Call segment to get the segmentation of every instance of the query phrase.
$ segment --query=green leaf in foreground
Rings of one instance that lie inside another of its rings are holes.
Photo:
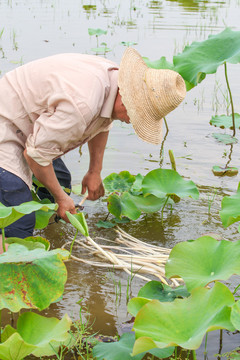
[[[106,343],[100,343],[96,345],[93,349],[93,356],[98,360],[141,360],[145,356],[146,352],[133,356],[132,355],[133,346],[135,341],[135,337],[134,333],[124,333],[118,342]],[[166,357],[171,356],[175,348],[169,348],[167,349],[154,349],[154,355],[162,359]],[[152,354],[151,349],[149,352]]]
[[[70,212],[66,211],[66,214],[70,222],[76,229],[77,230],[81,232],[84,236],[89,236],[88,227],[87,222],[86,222],[84,214],[81,212],[80,212],[76,214],[71,214]]]
[[[60,297],[64,290],[64,286],[67,279],[67,271],[63,260],[67,259],[69,255],[68,251],[58,249],[49,251],[39,248],[32,250],[27,249],[24,245],[16,244],[10,244],[7,252],[0,255],[0,271],[1,275],[0,290],[0,310],[6,308],[13,312],[17,312],[23,308],[33,308],[41,310],[45,309],[53,302]]]
[[[2,342],[0,345],[0,358],[3,360],[21,360],[27,356],[32,354],[38,357],[56,355],[61,344],[69,345],[70,340],[68,331],[70,330],[71,322],[70,318],[66,314],[61,321],[55,318],[46,318],[35,313],[31,312],[21,314],[17,322],[17,330],[8,325],[2,333]]]
[[[141,351],[147,351],[154,347],[164,348],[168,346],[180,346],[186,349],[196,349],[200,346],[206,332],[218,329],[227,329],[231,331],[235,329],[230,320],[231,311],[231,307],[234,303],[234,298],[229,289],[224,284],[217,282],[212,289],[202,288],[202,287],[194,289],[190,297],[182,299],[176,299],[172,302],[160,302],[157,300],[153,300],[142,307],[135,319],[133,329],[137,337],[133,350],[133,355],[137,355]]]
[[[199,286],[205,286],[212,281],[221,280],[226,280],[234,274],[240,275],[240,264],[239,260],[240,256],[240,241],[231,242],[226,240],[219,241],[209,236],[205,236],[197,239],[198,240],[187,242],[182,242],[175,245],[170,254],[167,262],[165,266],[165,270],[167,278],[178,277],[182,277],[189,291]]]
[[[157,197],[162,198],[168,196],[175,195],[180,198],[187,197],[191,197],[198,200],[199,194],[198,189],[194,183],[190,180],[186,180],[175,171],[170,169],[156,169],[151,171],[147,174],[143,180],[142,186],[143,192],[146,195],[151,194]]]
[[[210,124],[216,127],[218,127],[224,129],[233,129],[233,124],[232,115],[228,116],[229,115],[221,115],[217,116],[213,116],[210,121]],[[234,113],[235,125],[235,127],[240,129],[240,114],[236,113]],[[236,140],[235,141],[236,143]]]
[[[220,215],[222,223],[225,228],[234,223],[240,221],[240,183],[239,183],[237,191],[237,193],[231,196],[225,196],[222,201]]]
[[[57,210],[58,206],[57,204],[42,204],[38,202],[34,201],[29,201],[31,202],[26,202],[21,204],[21,205],[11,207],[7,207],[0,203],[0,228],[4,228],[21,218],[23,216],[27,214],[29,214],[35,211],[40,210],[46,211],[53,210],[53,211]]]
[[[201,82],[205,78],[206,74],[212,74],[216,72],[218,67],[226,62],[234,64],[240,62],[240,31],[233,31],[229,28],[227,28],[217,35],[210,35],[207,40],[200,42],[193,42],[190,46],[186,46],[182,53],[173,57],[173,62],[175,66],[175,70],[181,74],[186,80],[195,85]]]

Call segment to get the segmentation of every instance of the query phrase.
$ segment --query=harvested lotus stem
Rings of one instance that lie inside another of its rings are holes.
[[[146,281],[150,281],[152,279],[139,274],[141,273],[156,277],[162,282],[167,285],[169,285],[165,277],[165,272],[164,267],[168,258],[169,254],[171,250],[169,249],[146,243],[135,238],[119,228],[116,231],[118,235],[117,239],[115,241],[103,238],[97,238],[109,244],[107,245],[101,245],[97,243],[89,236],[85,237],[85,241],[80,241],[76,240],[75,243],[79,245],[94,256],[98,257],[101,261],[93,261],[71,255],[71,258],[76,261],[82,262],[92,266],[101,267],[114,268],[117,270],[123,270],[132,277],[133,275]],[[179,282],[175,279],[171,279],[171,284],[175,286],[179,286]],[[68,242],[62,247],[64,248],[72,242]],[[109,245],[110,242],[114,245]],[[116,241],[119,245],[116,245]]]

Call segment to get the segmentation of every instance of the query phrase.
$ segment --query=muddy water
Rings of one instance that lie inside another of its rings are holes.
[[[91,49],[97,46],[96,38],[88,36],[88,28],[99,28],[107,30],[107,34],[99,37],[99,43],[105,42],[111,50],[106,56],[119,63],[124,49],[122,42],[133,42],[135,47],[143,56],[156,60],[164,55],[169,61],[189,43],[206,39],[211,34],[216,34],[228,26],[235,30],[239,30],[240,0],[218,1],[140,1],[95,0],[90,1],[62,0],[40,0],[30,1],[0,0],[0,31],[4,28],[0,44],[2,56],[0,67],[2,74],[22,64],[37,58],[63,52],[71,52],[94,53]],[[104,160],[103,178],[113,172],[127,170],[134,174],[140,173],[145,174],[156,167],[170,168],[168,153],[169,149],[173,150],[179,173],[195,182],[200,187],[200,197],[199,201],[181,200],[174,208],[171,214],[165,212],[163,226],[160,220],[160,214],[144,215],[137,221],[121,227],[140,240],[171,248],[178,242],[196,238],[205,233],[216,233],[225,238],[233,240],[240,239],[236,225],[226,230],[221,225],[219,214],[222,196],[236,191],[240,176],[219,178],[214,176],[211,170],[214,165],[225,166],[230,160],[230,165],[240,167],[239,143],[233,146],[232,153],[230,146],[218,143],[212,136],[213,132],[223,132],[208,125],[212,115],[226,113],[226,88],[224,80],[223,68],[219,68],[216,75],[210,75],[197,87],[188,93],[183,104],[166,118],[169,129],[162,148],[144,143],[136,137],[131,126],[115,122],[109,138]],[[111,335],[125,331],[127,326],[124,322],[129,319],[126,308],[127,296],[136,295],[143,281],[133,278],[130,291],[127,285],[130,278],[123,272],[105,270],[70,261],[67,265],[68,271],[68,280],[63,300],[51,306],[45,313],[49,315],[60,317],[67,312],[74,320],[79,317],[79,306],[77,302],[82,299],[84,310],[84,316],[92,325],[93,331]],[[107,214],[106,204],[100,201],[84,203],[92,238],[103,236],[113,240],[116,236],[114,230],[98,230],[95,224],[98,220],[103,220]],[[71,171],[74,184],[79,184],[88,166],[88,152],[85,146],[80,157],[78,149],[64,156],[64,160]],[[53,224],[40,233],[50,240],[53,247],[58,247],[74,237],[74,232],[71,227],[60,224]],[[231,87],[233,93],[236,112],[240,112],[239,76],[239,65],[229,65],[228,70]],[[224,333],[223,352],[228,351],[239,345],[239,334],[231,335]],[[219,350],[218,334],[213,333],[209,335],[208,351],[210,360]],[[198,352],[199,358],[203,358],[203,345]],[[238,284],[238,279],[234,279],[232,286]],[[214,196],[210,211],[209,216],[209,205]],[[81,255],[77,248],[74,254]],[[80,199],[75,197],[76,203]]]

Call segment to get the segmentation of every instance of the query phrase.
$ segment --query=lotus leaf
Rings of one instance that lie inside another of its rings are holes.
[[[24,239],[15,237],[10,237],[6,239],[6,243],[10,244],[15,243],[17,243],[23,245],[30,250],[33,250],[37,248],[42,248],[46,250],[47,252],[50,248],[50,244],[48,240],[42,237],[38,236],[34,237],[35,236],[31,236]]]
[[[170,302],[175,300],[173,299],[187,297],[191,294],[187,290],[185,286],[180,286],[174,289],[169,286],[162,283],[158,281],[150,281],[141,288],[139,292],[137,297],[132,299],[128,302],[128,312],[135,316],[136,316],[140,309],[148,302],[154,299],[156,299],[162,302]]]
[[[7,207],[0,203],[0,228],[4,228],[21,218],[23,216],[31,213],[38,210],[48,211],[51,210],[57,210],[58,205],[56,204],[42,204],[38,202],[33,201],[29,201],[29,202],[22,203],[21,205],[11,207]]]
[[[75,214],[71,214],[70,212],[66,211],[66,214],[71,224],[79,231],[85,236],[89,236],[87,223],[86,222],[84,214],[82,212]]]
[[[132,333],[124,333],[118,342],[106,343],[100,343],[96,345],[93,349],[93,356],[98,360],[141,360],[145,356],[146,352],[133,356],[131,355],[135,339],[135,335]],[[149,352],[161,359],[172,355],[174,348],[170,348],[166,349],[156,349],[154,354],[150,350]]]
[[[35,313],[31,312],[21,314],[17,322],[17,331],[8,325],[3,332],[2,337],[3,342],[0,345],[0,358],[3,360],[21,360],[26,356],[32,354],[39,357],[55,355],[58,351],[60,344],[68,344],[70,340],[68,332],[70,330],[71,322],[70,318],[66,314],[61,321],[55,318],[46,318]]]
[[[226,115],[221,115],[217,116],[213,116],[210,121],[210,124],[216,127],[218,127],[224,129],[233,129],[233,126],[232,115],[228,116]],[[240,130],[240,114],[236,113],[234,113],[235,124],[235,128],[239,128]],[[237,138],[235,141],[236,142]]]
[[[238,169],[235,167],[227,167],[213,166],[212,169],[213,174],[216,176],[234,176],[238,174]]]
[[[205,78],[206,74],[212,74],[216,72],[218,67],[226,62],[235,64],[240,62],[240,32],[234,31],[227,27],[224,31],[216,35],[210,35],[207,40],[200,42],[193,42],[190,46],[186,46],[182,53],[173,57],[173,62],[175,66],[175,71],[179,72],[183,77],[186,80],[195,85],[201,82]]]
[[[220,215],[222,223],[225,228],[234,223],[240,221],[240,183],[239,183],[237,191],[237,193],[231,196],[227,196],[223,198],[221,205],[221,208]]]
[[[167,262],[165,266],[165,272],[167,277],[179,277],[183,278],[189,291],[199,286],[205,286],[212,281],[221,280],[226,280],[234,274],[240,274],[240,264],[239,260],[240,254],[240,241],[232,242],[225,240],[218,241],[209,236],[203,236],[194,241],[186,242],[182,242],[175,245],[170,254]]]
[[[44,229],[48,224],[50,219],[56,212],[57,204],[55,204],[55,208],[53,209],[49,209],[48,211],[38,210],[35,213],[36,216],[35,229]],[[51,203],[52,202],[48,199],[44,199],[39,202],[39,203],[43,205],[50,205]]]
[[[212,136],[218,141],[225,144],[225,145],[229,145],[234,144],[238,142],[237,138],[230,136],[232,135],[227,134],[213,133]]]
[[[206,332],[218,329],[227,329],[231,331],[235,329],[230,320],[231,311],[231,307],[234,303],[234,298],[229,289],[223,284],[218,282],[210,289],[200,287],[193,290],[190,297],[182,299],[176,299],[172,302],[160,302],[157,300],[153,300],[144,305],[136,316],[133,328],[137,339],[133,349],[133,355],[137,354],[141,351],[147,351],[154,347],[162,348],[170,346],[180,346],[186,349],[198,349]]]
[[[174,65],[166,60],[166,57],[162,56],[159,60],[154,61],[150,61],[148,58],[144,57],[143,58],[143,59],[148,67],[156,69],[167,69],[171,70],[176,71]],[[191,84],[186,80],[185,81],[187,91],[191,90],[194,86],[195,85]]]
[[[108,202],[108,211],[118,218],[125,216],[132,220],[135,220],[139,218],[141,214],[141,211],[148,213],[156,212],[161,209],[164,204],[165,199],[160,199],[154,195],[150,195],[145,197],[142,195],[132,195],[128,192],[124,192],[121,196],[114,194],[110,195],[107,200]]]
[[[105,189],[109,192],[120,192],[129,191],[135,181],[135,176],[131,175],[128,171],[123,171],[118,174],[117,173],[113,173],[106,177],[103,181],[103,182]]]
[[[0,255],[0,271],[1,275],[0,290],[0,309],[6,308],[13,312],[17,312],[22,308],[35,308],[42,310],[46,308],[53,302],[60,297],[64,290],[64,286],[67,279],[67,271],[63,261],[68,258],[68,251],[59,249],[48,251],[41,249],[28,250],[25,246],[18,244],[10,244],[7,252]]]
[[[198,200],[199,194],[198,189],[194,183],[190,180],[186,180],[175,171],[170,169],[156,169],[151,171],[144,177],[142,185],[143,191],[145,195],[151,194],[157,196],[155,197],[163,198],[167,196],[176,195],[181,198],[184,197],[191,197]]]
[[[105,34],[107,34],[107,30],[100,29],[100,28],[95,29],[91,28],[88,28],[88,32],[90,36],[94,35],[99,36]]]

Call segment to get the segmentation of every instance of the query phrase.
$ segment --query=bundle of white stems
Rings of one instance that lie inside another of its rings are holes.
[[[83,240],[75,240],[76,243],[87,250],[93,256],[99,257],[102,261],[97,261],[89,260],[72,255],[70,257],[74,260],[98,267],[110,267],[119,270],[123,270],[130,275],[138,277],[146,281],[154,280],[151,278],[155,277],[163,283],[167,285],[178,286],[179,282],[175,279],[167,280],[165,276],[165,272],[164,268],[169,256],[171,249],[169,249],[143,242],[130,235],[117,226],[117,237],[114,241],[97,236],[96,240],[104,241],[104,243],[112,243],[109,245],[100,245],[93,240],[90,236],[86,236]],[[62,247],[64,248],[72,242],[68,242]],[[141,275],[140,274],[146,274],[151,277]]]

